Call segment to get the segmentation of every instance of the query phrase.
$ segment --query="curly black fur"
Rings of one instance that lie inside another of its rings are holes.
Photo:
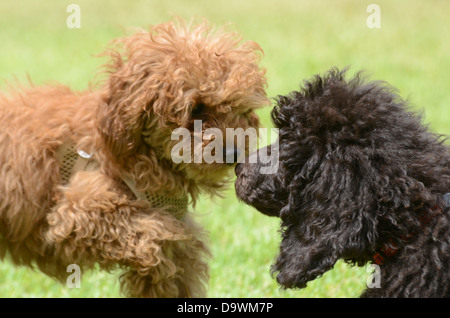
[[[367,82],[359,72],[352,80],[345,80],[345,71],[333,69],[323,77],[317,76],[305,83],[303,88],[286,96],[279,96],[272,114],[273,123],[279,130],[279,152],[280,166],[276,175],[259,174],[260,164],[243,163],[236,167],[236,193],[240,199],[268,215],[281,217],[282,240],[278,257],[272,268],[279,284],[287,288],[304,288],[309,281],[313,280],[332,268],[338,259],[360,266],[374,261],[374,254],[383,256],[381,268],[381,288],[367,288],[361,296],[370,297],[450,297],[450,208],[445,202],[449,197],[444,195],[450,191],[450,150],[444,144],[445,139],[428,131],[421,121],[421,117],[409,109],[406,101],[397,96],[394,90],[382,82]]]

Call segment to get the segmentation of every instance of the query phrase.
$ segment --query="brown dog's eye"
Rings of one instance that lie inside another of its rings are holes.
[[[205,105],[203,103],[199,103],[197,104],[193,107],[192,112],[191,111],[192,116],[197,116],[203,113],[204,109],[205,109]]]

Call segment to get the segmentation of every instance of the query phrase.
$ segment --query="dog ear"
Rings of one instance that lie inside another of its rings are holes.
[[[97,115],[97,120],[98,130],[110,152],[117,160],[126,162],[130,155],[136,152],[137,148],[142,144],[142,139],[141,135],[146,118],[145,119],[146,110],[151,100],[154,91],[148,84],[148,80],[152,71],[143,65],[145,60],[141,60],[139,56],[138,42],[143,39],[143,34],[137,32],[137,34],[116,40],[113,47],[102,54],[110,58],[109,64],[104,65],[105,72],[108,76],[101,93]]]
[[[121,96],[120,90],[116,93],[112,93],[113,89],[111,87],[111,93],[100,101],[99,109],[97,114],[98,118],[98,129],[105,143],[115,158],[122,160],[126,160],[131,154],[136,152],[141,143],[141,134],[144,120],[143,117],[143,112],[136,107],[132,107],[132,105],[128,105],[126,101]],[[110,85],[114,85],[112,82]]]
[[[148,124],[164,126],[167,121],[175,121],[183,116],[173,110],[173,106],[179,100],[182,93],[179,88],[165,77],[165,73],[170,71],[170,50],[174,50],[169,43],[156,34],[168,32],[163,26],[157,26],[148,32],[142,31],[115,41],[114,46],[103,54],[110,58],[109,63],[104,66],[105,72],[108,76],[102,92],[97,115],[98,129],[105,143],[117,160],[126,161],[129,156],[137,152],[138,148],[144,145],[142,134]],[[158,112],[158,116],[153,115]]]
[[[374,177],[374,173],[366,170],[365,163],[356,161],[344,162],[337,160],[321,158],[320,154],[314,152],[308,155],[309,159],[299,171],[297,166],[286,164],[286,160],[280,157],[287,174],[292,173],[293,177],[288,187],[289,191],[288,204],[281,210],[280,215],[283,222],[282,239],[280,246],[280,254],[271,271],[278,273],[277,279],[280,284],[288,288],[295,287],[304,288],[307,282],[316,278],[332,268],[337,261],[341,258],[359,263],[370,257],[370,251],[375,244],[377,222],[375,201],[375,195],[368,179]],[[306,154],[307,149],[300,152]]]

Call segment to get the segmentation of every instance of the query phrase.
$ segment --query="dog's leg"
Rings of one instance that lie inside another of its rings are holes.
[[[200,233],[195,227],[179,221],[166,214],[155,213],[149,217],[133,220],[134,224],[141,234],[136,248],[131,248],[129,252],[135,254],[129,258],[130,266],[129,270],[121,276],[121,288],[123,293],[130,297],[205,297],[205,284],[208,279],[208,268],[204,259],[208,254],[206,247],[196,236]],[[151,248],[152,258],[145,254],[147,248]],[[153,260],[153,264],[146,264],[146,259]],[[159,229],[155,229],[154,223],[158,224]]]
[[[83,270],[93,267],[96,262],[101,268],[109,270],[119,267],[127,269],[121,278],[121,288],[125,295],[133,297],[189,297],[204,296],[204,284],[208,277],[206,263],[202,260],[208,253],[204,244],[199,240],[197,228],[187,222],[182,222],[165,212],[152,209],[141,203],[130,201],[126,195],[121,195],[110,180],[97,172],[84,172],[77,175],[63,192],[60,203],[47,217],[49,227],[45,235],[46,241],[52,252],[52,264],[60,264],[60,269],[55,269],[51,275],[58,277],[67,277],[66,268],[68,264],[78,264]]]

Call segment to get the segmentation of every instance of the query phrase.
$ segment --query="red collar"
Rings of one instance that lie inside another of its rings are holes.
[[[400,248],[395,242],[393,238],[390,238],[387,243],[382,246],[379,252],[376,252],[373,256],[372,260],[374,264],[383,265],[385,257],[390,257],[396,254]],[[426,213],[426,210],[418,217],[422,227],[429,223],[432,219],[438,215],[442,214],[442,209],[437,205],[429,209],[430,213]],[[417,232],[413,232],[399,238],[405,243],[417,234]],[[450,193],[445,195],[450,198]]]

